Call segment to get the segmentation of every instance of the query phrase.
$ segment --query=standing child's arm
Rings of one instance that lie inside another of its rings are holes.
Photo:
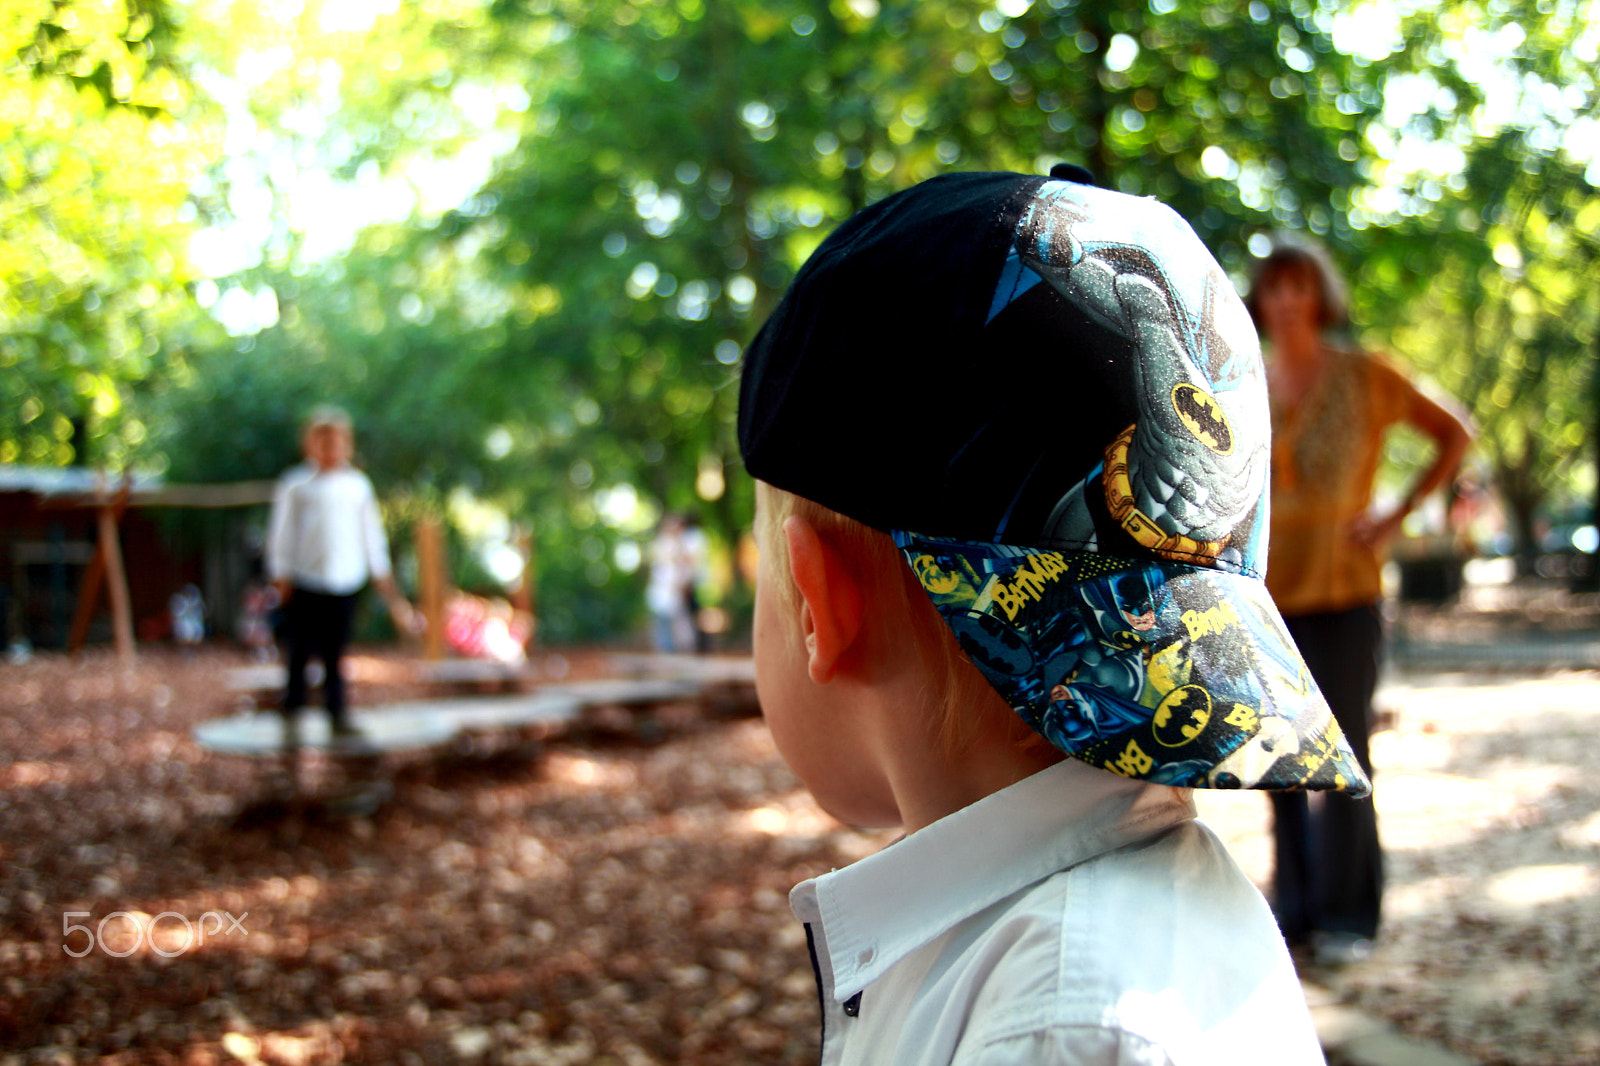
[[[368,481],[367,490],[361,511],[361,535],[368,568],[373,583],[386,597],[393,594],[393,586],[387,540],[374,490]]]
[[[281,602],[286,602],[289,594],[294,532],[297,526],[294,514],[295,498],[292,484],[287,476],[278,483],[274,493],[265,548],[267,577],[278,590]]]

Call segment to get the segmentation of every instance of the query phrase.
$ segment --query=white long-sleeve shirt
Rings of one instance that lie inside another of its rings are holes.
[[[1265,902],[1209,830],[1196,821],[1189,791],[1125,779],[1070,758],[898,841],[876,855],[799,885],[790,897],[795,914],[806,926],[822,990],[824,1066],[1319,1066],[1324,1061],[1294,968]]]
[[[334,595],[347,595],[357,591],[371,578],[388,578],[391,569],[387,543],[373,487],[363,472],[347,466],[325,471],[302,465],[283,475],[275,495],[266,549],[268,576],[274,580],[286,579],[296,587]]]

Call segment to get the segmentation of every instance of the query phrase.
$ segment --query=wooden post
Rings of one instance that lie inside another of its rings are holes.
[[[89,626],[92,622],[106,570],[106,559],[102,539],[97,540],[95,553],[85,572],[80,586],[77,607],[68,640],[67,649],[69,654],[76,654],[86,643]]]
[[[98,533],[96,551],[82,579],[77,606],[67,645],[68,654],[74,654],[84,646],[97,603],[101,586],[111,574],[110,592],[115,650],[125,665],[131,663],[133,655],[133,639],[129,599],[118,534],[118,526],[131,494],[131,475],[125,477],[115,497],[107,501],[103,484],[100,489],[97,519]],[[115,565],[114,574],[112,570],[113,552]]]
[[[444,658],[445,597],[446,577],[443,543],[438,521],[430,516],[418,520],[415,531],[418,571],[419,597],[425,624],[424,635],[424,656],[430,661]]]
[[[519,528],[516,538],[516,546],[524,564],[520,582],[513,594],[513,605],[517,610],[526,614],[529,620],[529,636],[524,649],[530,651],[536,642],[538,628],[536,547],[531,530]]]
[[[135,655],[130,600],[118,533],[118,521],[113,506],[107,502],[99,508],[98,522],[102,556],[105,562],[105,573],[111,606],[114,644],[119,662],[125,667],[132,667]]]
[[[99,542],[97,555],[103,563],[104,575],[109,595],[116,655],[123,668],[133,666],[135,653],[130,601],[118,531],[119,520],[131,491],[131,475],[126,476],[117,498],[107,495],[103,472],[98,479],[98,524]]]

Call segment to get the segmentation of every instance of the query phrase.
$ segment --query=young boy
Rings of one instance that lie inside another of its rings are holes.
[[[306,462],[283,476],[275,496],[267,543],[267,570],[281,597],[288,654],[286,686],[282,706],[285,747],[299,746],[298,714],[306,699],[306,670],[310,657],[320,658],[324,669],[323,696],[335,745],[356,745],[362,738],[349,719],[341,663],[349,637],[357,594],[370,580],[388,597],[394,596],[387,543],[372,485],[364,474],[350,465],[354,437],[349,416],[336,407],[316,407],[307,420],[302,440]]]
[[[909,834],[880,854],[798,886],[790,899],[812,946],[824,1010],[823,1063],[1307,1063],[1323,1061],[1289,957],[1264,900],[1195,815],[1189,788],[1370,789],[1260,584],[1267,518],[1268,409],[1257,340],[1241,300],[1189,227],[1159,203],[1094,188],[1081,168],[1061,167],[1048,179],[1010,174],[947,174],[877,203],[845,222],[811,257],[745,355],[739,417],[740,448],[758,487],[759,572],[755,624],[758,693],[779,750],[826,810],[850,824],[903,826]]]

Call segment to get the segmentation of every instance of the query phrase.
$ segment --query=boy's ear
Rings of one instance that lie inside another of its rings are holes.
[[[801,623],[812,681],[821,684],[830,681],[838,671],[841,659],[854,643],[862,628],[864,597],[860,583],[833,548],[822,539],[813,525],[800,516],[790,516],[784,525],[791,574],[802,599]]]

